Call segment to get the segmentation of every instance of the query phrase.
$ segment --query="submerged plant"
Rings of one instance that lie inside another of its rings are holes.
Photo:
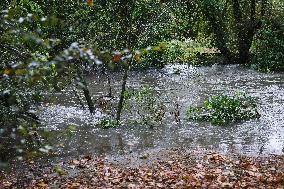
[[[119,126],[119,122],[116,121],[116,120],[108,118],[105,118],[101,120],[97,123],[97,127],[98,126],[104,129],[115,128]]]
[[[150,87],[146,86],[139,90],[129,91],[129,90],[124,93],[125,99],[126,99],[126,103],[124,105],[125,110],[130,114],[131,114],[135,121],[143,124],[152,126],[162,121],[164,117],[165,113],[165,106],[161,101],[160,103],[154,94],[154,90]]]
[[[234,123],[251,119],[259,118],[261,116],[257,110],[257,105],[255,100],[251,97],[247,96],[243,93],[238,93],[233,96],[223,95],[210,97],[207,101],[206,99],[202,105],[203,106],[193,107],[189,107],[187,111],[187,117],[189,120],[200,121],[210,122],[214,125],[224,125]]]

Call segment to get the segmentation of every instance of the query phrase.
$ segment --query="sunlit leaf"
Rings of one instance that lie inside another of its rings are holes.
[[[63,176],[65,173],[65,172],[61,167],[57,166],[55,167],[55,171],[59,176]]]
[[[141,60],[141,54],[135,54],[134,59],[136,62],[140,62]]]
[[[87,5],[90,6],[94,6],[94,4],[93,0],[87,0]]]
[[[12,75],[13,74],[13,70],[11,68],[7,68],[4,70],[4,74],[7,75]]]
[[[46,185],[45,181],[40,181],[38,184],[39,187],[43,188],[47,187],[47,183]]]
[[[24,69],[17,69],[15,72],[16,75],[23,75],[28,72]]]

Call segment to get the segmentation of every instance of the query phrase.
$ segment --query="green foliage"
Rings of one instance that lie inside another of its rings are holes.
[[[32,154],[34,150],[40,147],[42,138],[38,134],[38,128],[39,120],[36,115],[34,109],[36,105],[43,99],[42,92],[47,90],[44,82],[50,78],[52,70],[50,66],[46,63],[48,55],[46,54],[50,48],[56,44],[56,40],[50,39],[41,34],[40,28],[44,23],[37,16],[30,14],[24,17],[18,16],[18,9],[4,10],[0,16],[0,29],[2,32],[0,39],[0,83],[0,108],[1,138],[7,138],[1,147],[1,159],[5,159],[5,155],[6,157],[28,153]],[[9,151],[10,147],[14,150]]]
[[[149,68],[150,67],[162,68],[167,63],[163,60],[162,56],[165,52],[166,48],[167,48],[165,43],[159,43],[158,45],[151,47],[150,46],[144,49],[140,50],[140,53],[136,55],[135,60],[135,62],[133,66],[134,69],[144,70]]]
[[[174,64],[177,63],[177,64],[180,63],[180,64],[189,62],[191,57],[193,57],[193,52],[189,50],[189,46],[191,46],[186,42],[184,42],[176,40],[172,40],[172,41],[166,43],[167,47],[167,48],[164,54],[163,53],[163,58],[165,61],[165,62]]]
[[[266,72],[275,71],[284,71],[284,24],[283,20],[273,20],[271,21],[266,21],[263,26],[258,32],[255,38],[255,39],[252,50],[253,56],[252,63],[253,63],[252,67],[258,70]]]
[[[203,65],[208,65],[216,63],[216,55],[218,52],[216,49],[212,48],[211,49],[209,44],[204,42],[202,43],[190,39],[184,41],[174,40],[171,41],[166,43],[167,48],[166,48],[165,52],[162,56],[164,61],[170,64],[174,63],[196,65],[196,66]]]
[[[66,173],[62,167],[58,166],[57,165],[54,169],[55,172],[60,176],[62,176],[66,174]]]
[[[280,67],[278,63],[282,56],[275,51],[272,52],[270,45],[275,43],[276,49],[279,47],[283,47],[283,43],[281,37],[268,27],[263,21],[268,20],[272,21],[279,16],[279,20],[283,20],[283,1],[246,1],[236,0],[232,1],[214,0],[203,0],[198,2],[203,19],[202,24],[208,26],[210,34],[214,34],[214,44],[220,51],[226,63],[251,64],[251,59],[252,55],[250,50],[253,44],[253,40],[255,40],[255,51],[253,63],[260,69],[266,70],[266,68],[274,70],[282,67],[282,62]],[[283,31],[279,34],[283,36]],[[266,61],[264,57],[268,57]],[[266,65],[271,65],[271,69],[270,67]],[[270,36],[271,33],[274,37]]]
[[[200,43],[189,39],[190,40],[181,41],[177,40],[173,40],[169,42],[161,42],[156,46],[150,47],[141,51],[141,57],[138,62],[135,63],[135,68],[141,69],[145,69],[151,67],[156,67],[160,68],[167,64],[188,64],[197,66],[204,65],[212,65],[218,61],[218,52],[216,48],[211,48],[209,44],[204,42]]]
[[[101,120],[97,123],[97,126],[102,128],[104,129],[115,128],[119,126],[121,124],[119,123],[115,120],[110,118],[105,118]]]
[[[72,43],[70,47],[61,52],[54,54],[54,50],[61,40],[49,37],[48,33],[44,32],[45,28],[60,24],[55,17],[40,17],[34,14],[29,14],[25,16],[21,16],[22,12],[17,8],[2,11],[0,15],[0,29],[2,33],[0,37],[0,84],[0,116],[1,130],[0,134],[1,140],[6,138],[5,142],[1,143],[0,148],[1,149],[0,160],[4,160],[8,157],[19,155],[25,155],[32,156],[39,152],[47,152],[50,150],[45,148],[42,141],[44,137],[40,135],[39,129],[40,121],[36,114],[37,105],[44,100],[44,93],[50,93],[55,91],[59,91],[69,84],[71,80],[77,77],[78,73],[82,72],[83,65],[78,67],[78,62],[83,61],[86,63],[98,64],[99,62],[91,49],[84,45],[77,43]]]
[[[66,128],[65,129],[63,133],[64,137],[67,138],[71,138],[74,134],[76,132],[77,128],[75,125],[70,125]]]
[[[124,107],[125,111],[132,115],[132,119],[139,123],[152,126],[162,121],[164,117],[166,109],[165,105],[161,102],[160,103],[154,93],[154,91],[151,87],[147,86],[145,86],[139,90],[135,90],[131,91],[128,90],[124,93],[125,101]]]
[[[166,29],[168,28],[170,16],[170,11],[166,9],[166,7],[158,1],[154,0],[135,0],[126,1],[118,0],[112,1],[96,1],[94,6],[90,15],[92,19],[88,27],[90,40],[97,44],[104,50],[114,50],[126,48],[133,49],[139,49],[156,43],[157,42],[162,40]]]
[[[245,95],[245,94],[238,93],[233,96],[223,95],[210,97],[208,100],[204,101],[203,105],[198,107],[189,107],[187,111],[187,117],[189,120],[210,122],[214,125],[227,125],[231,123],[234,123],[251,119],[257,118],[261,117],[257,110],[257,105],[254,99]]]

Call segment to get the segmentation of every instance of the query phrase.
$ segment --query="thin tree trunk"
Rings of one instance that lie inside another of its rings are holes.
[[[88,87],[87,82],[84,80],[82,80],[83,86],[84,84],[83,91],[84,95],[89,109],[90,113],[93,114],[95,109],[94,106],[94,104],[91,97]]]
[[[111,84],[111,80],[109,75],[107,75],[108,89],[108,97],[112,97],[112,91]]]
[[[125,32],[127,36],[126,38],[127,44],[127,48],[130,49],[131,49],[131,44],[133,40],[132,35],[132,15],[131,10],[128,9],[134,8],[135,4],[135,2],[131,0],[132,1],[129,1],[125,0],[124,12],[125,20],[124,27],[125,25]],[[123,108],[124,98],[124,94],[126,90],[126,85],[128,77],[128,72],[130,69],[131,65],[133,61],[133,56],[132,58],[126,66],[124,70],[123,81],[121,90],[120,97],[117,109],[116,119],[117,123],[119,123],[121,118],[121,113]]]
[[[82,72],[81,74],[79,69],[80,65],[77,65],[78,67],[77,73],[79,80],[83,85],[82,87],[83,93],[87,103],[88,108],[91,114],[94,113],[95,107],[91,97],[87,82],[86,81],[84,77],[83,79]]]
[[[121,114],[123,108],[124,98],[124,94],[126,90],[126,86],[128,75],[128,73],[130,65],[128,65],[125,69],[124,71],[123,80],[120,96],[119,102],[118,104],[117,111],[116,120],[118,124],[120,122]]]

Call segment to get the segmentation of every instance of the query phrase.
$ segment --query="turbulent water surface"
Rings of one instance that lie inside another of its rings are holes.
[[[167,112],[166,117],[162,124],[150,128],[144,125],[125,125],[115,129],[103,129],[96,127],[97,120],[105,114],[98,109],[94,115],[90,115],[87,110],[81,108],[72,90],[66,90],[64,94],[55,95],[54,101],[48,103],[41,107],[40,116],[44,124],[44,126],[55,133],[62,133],[69,125],[76,126],[76,131],[69,137],[59,137],[55,140],[60,149],[61,155],[100,154],[125,154],[133,152],[139,152],[150,149],[178,147],[194,148],[198,147],[218,151],[224,153],[237,153],[253,155],[264,154],[283,154],[284,142],[284,74],[266,74],[242,68],[238,66],[221,66],[215,65],[211,67],[201,67],[197,68],[179,65],[168,66],[162,70],[150,70],[146,72],[131,72],[129,77],[128,88],[137,89],[144,85],[148,85],[154,88],[160,100],[166,104],[169,110],[177,104],[180,106],[181,118],[181,124],[176,124],[171,113]],[[244,91],[249,95],[257,99],[259,111],[261,114],[261,119],[248,121],[226,127],[213,126],[208,123],[199,123],[189,122],[185,120],[185,116],[186,108],[190,105],[196,105],[202,102],[203,100],[212,95],[228,93],[233,93],[236,91]],[[106,79],[104,77],[93,76],[89,78],[89,86],[94,99],[106,94],[108,90]],[[111,84],[113,93],[117,95],[120,88],[121,76],[113,74]],[[124,119],[128,117],[128,115],[124,115]],[[181,74],[176,74],[177,70]]]

